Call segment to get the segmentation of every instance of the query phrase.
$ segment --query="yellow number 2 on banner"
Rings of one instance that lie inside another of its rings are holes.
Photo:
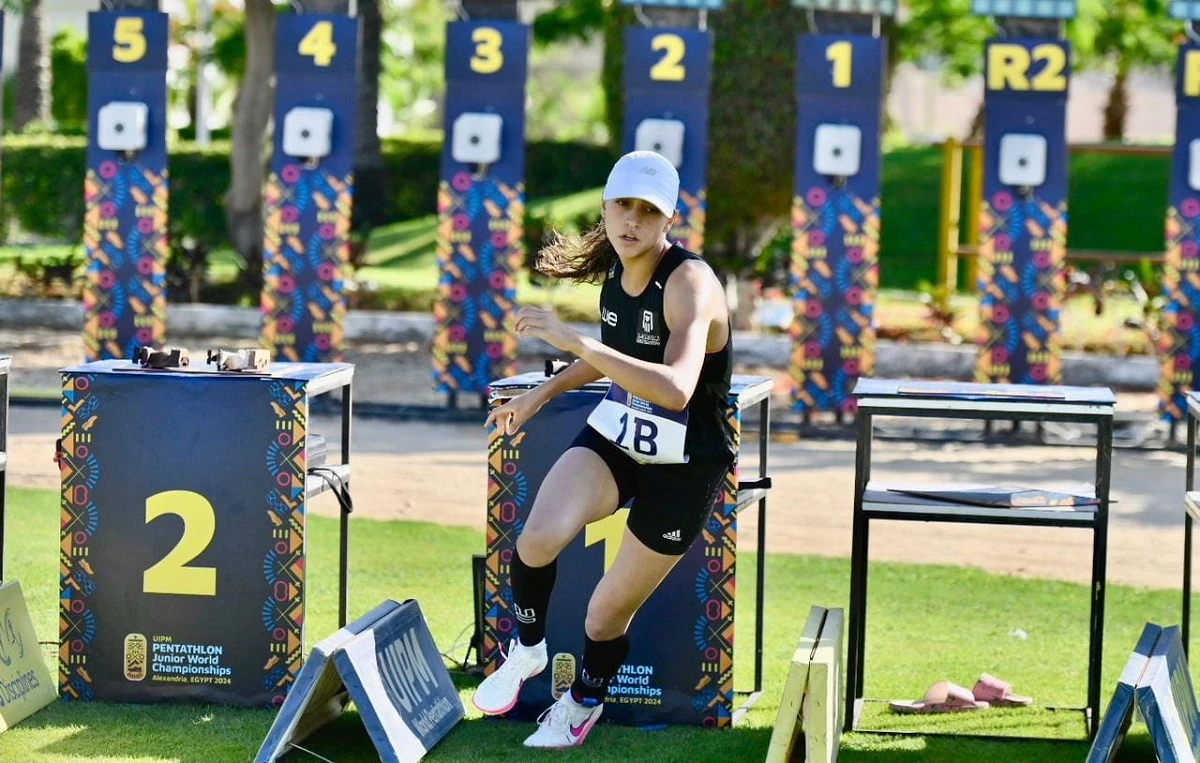
[[[499,71],[503,67],[504,59],[502,48],[503,37],[497,29],[489,27],[479,27],[472,31],[472,40],[475,44],[475,51],[470,60],[470,67],[472,71],[482,74],[493,74]]]
[[[337,51],[337,47],[333,40],[333,29],[331,21],[318,21],[299,43],[298,51],[301,55],[310,56],[316,66],[321,67],[329,66]]]
[[[129,16],[117,18],[115,22],[113,56],[114,60],[121,63],[133,63],[143,59],[147,46],[144,34],[144,19],[140,17]]]
[[[190,491],[175,490],[158,493],[149,497],[146,502],[146,524],[166,514],[178,515],[183,521],[183,534],[176,546],[163,558],[144,572],[143,589],[144,593],[207,596],[216,596],[216,567],[189,567],[188,563],[200,555],[210,544],[215,534],[215,512],[210,502],[202,496]]]
[[[826,59],[833,64],[832,71],[833,86],[837,88],[847,88],[851,86],[853,73],[852,62],[853,47],[851,42],[844,40],[830,44],[826,52]]]

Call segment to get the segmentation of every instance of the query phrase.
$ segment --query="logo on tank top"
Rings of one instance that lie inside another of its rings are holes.
[[[606,307],[602,307],[602,321],[606,324],[612,327],[616,327],[618,323],[618,318],[617,314]]]
[[[662,342],[661,338],[655,330],[654,314],[648,310],[642,310],[641,328],[636,337],[636,343],[651,346],[660,346]]]

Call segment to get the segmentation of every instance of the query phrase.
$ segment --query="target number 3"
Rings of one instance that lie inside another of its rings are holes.
[[[470,67],[473,72],[484,74],[494,74],[502,69],[504,62],[502,47],[503,37],[497,29],[490,27],[478,27],[472,31],[472,42],[476,44],[474,54],[470,60]]]
[[[337,47],[333,39],[333,24],[329,21],[318,21],[301,40],[298,47],[298,52],[302,55],[311,57],[314,64],[319,67],[326,67],[330,65],[337,52]]]
[[[190,562],[200,555],[210,544],[215,534],[215,512],[210,502],[202,496],[190,491],[175,490],[158,493],[146,499],[146,524],[168,514],[179,516],[183,521],[183,534],[174,548],[163,558],[144,572],[143,593],[206,596],[216,596],[216,568],[188,566]]]
[[[146,52],[147,44],[144,32],[144,19],[140,17],[128,16],[116,19],[114,29],[114,38],[113,57],[115,61],[122,63],[133,63],[141,60]]]
[[[663,56],[650,70],[651,80],[660,81],[680,82],[686,78],[686,68],[682,63],[686,53],[686,43],[680,35],[664,33],[655,36],[651,42],[651,47],[654,52],[663,51]]]

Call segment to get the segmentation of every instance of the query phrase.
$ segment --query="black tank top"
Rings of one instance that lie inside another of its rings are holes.
[[[664,318],[664,296],[667,279],[686,260],[704,261],[701,257],[674,244],[662,257],[645,289],[639,296],[629,296],[620,285],[623,267],[619,260],[610,269],[603,284],[600,298],[602,343],[617,351],[646,362],[664,364],[665,350],[670,333]],[[732,368],[732,331],[730,326],[729,338],[722,349],[706,354],[695,390],[688,404],[688,425],[684,450],[690,459],[731,459],[735,453],[735,438],[727,414]]]

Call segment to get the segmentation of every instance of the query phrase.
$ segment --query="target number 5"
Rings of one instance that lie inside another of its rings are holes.
[[[128,16],[116,19],[114,29],[114,38],[113,57],[115,61],[122,63],[133,63],[142,59],[146,52],[147,44],[144,32],[144,19],[140,17]]]
[[[171,514],[179,516],[183,521],[183,534],[176,546],[163,558],[144,572],[143,591],[149,594],[170,594],[204,596],[216,596],[216,568],[187,566],[209,546],[215,534],[215,512],[210,502],[195,492],[176,490],[157,493],[146,500],[146,524],[161,516]]]
[[[299,43],[298,52],[302,55],[311,57],[315,66],[326,67],[330,65],[337,51],[337,47],[333,40],[333,27],[331,21],[318,21]]]
[[[479,27],[472,31],[472,40],[475,44],[475,51],[470,60],[470,67],[473,72],[484,74],[494,74],[502,69],[504,62],[502,47],[503,37],[497,29],[490,27]]]
[[[650,70],[651,80],[679,82],[686,78],[686,68],[682,63],[686,53],[686,43],[680,35],[664,33],[655,36],[651,42],[652,51],[663,51],[664,55]]]

